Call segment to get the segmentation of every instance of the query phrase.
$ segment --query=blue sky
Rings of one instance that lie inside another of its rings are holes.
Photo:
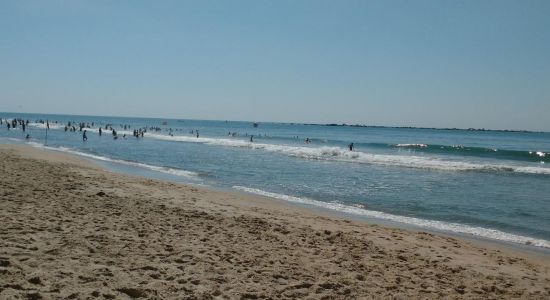
[[[339,123],[449,127],[474,127],[543,130],[550,130],[550,1],[226,1],[2,1],[0,5],[0,111],[264,121]]]

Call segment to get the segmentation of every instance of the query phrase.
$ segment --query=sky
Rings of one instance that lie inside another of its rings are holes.
[[[321,1],[280,0],[222,1],[50,1],[0,0],[0,111],[174,118],[409,126],[544,130],[550,132],[550,1],[517,0],[425,1]]]

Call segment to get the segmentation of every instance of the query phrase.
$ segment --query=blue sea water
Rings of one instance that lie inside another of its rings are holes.
[[[306,125],[259,122],[256,128],[249,122],[54,115],[0,113],[2,119],[22,118],[30,121],[24,133],[20,127],[8,130],[5,121],[0,126],[0,143],[23,143],[71,153],[94,160],[110,169],[140,175],[269,196],[307,206],[316,206],[367,219],[397,222],[429,229],[550,248],[550,133],[479,131]],[[87,141],[82,141],[82,132],[64,131],[67,122],[88,122]],[[158,127],[160,131],[148,130],[141,139],[132,136],[132,129]],[[118,139],[114,139],[110,131],[106,129],[100,137],[97,130],[110,123],[118,133]],[[49,130],[38,120],[49,121]],[[355,151],[349,151],[348,144],[354,142]],[[120,125],[131,125],[126,130]]]

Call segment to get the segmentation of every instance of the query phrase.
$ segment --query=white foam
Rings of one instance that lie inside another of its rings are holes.
[[[124,130],[120,130],[120,131],[115,129],[115,130],[117,133],[117,135],[125,135],[123,134],[129,135],[133,135],[133,132]],[[82,129],[83,131],[85,130],[88,132],[92,132],[99,133],[99,128],[84,128]],[[107,129],[101,128],[102,130],[102,134],[108,135],[112,134],[112,130],[111,129]]]
[[[374,154],[357,151],[352,151],[339,147],[314,147],[296,146],[275,144],[253,143],[247,141],[235,139],[181,136],[173,136],[158,134],[147,133],[145,137],[171,141],[200,143],[212,145],[253,149],[279,153],[290,156],[308,159],[340,161],[391,166],[414,168],[457,171],[499,171],[523,173],[538,174],[550,174],[550,168],[525,166],[520,166],[501,164],[475,163],[471,162],[444,160],[439,158],[433,157],[406,155],[394,155]]]
[[[56,123],[50,123],[50,130],[62,130],[66,127],[65,126],[64,124]],[[47,128],[47,124],[37,123],[29,123],[29,127],[30,126],[43,129]],[[98,133],[99,131],[99,127],[93,128],[84,127],[83,126],[82,131],[86,130],[88,132],[94,132]],[[125,130],[118,130],[115,128],[117,135],[124,134],[129,135],[133,134],[133,132]],[[104,129],[102,126],[102,133],[107,135],[112,133],[112,129]],[[74,124],[75,128],[79,129],[78,124]]]
[[[406,147],[421,148],[425,148],[429,146],[426,144],[397,144],[396,147]]]
[[[151,165],[141,163],[115,159],[110,158],[106,157],[87,153],[74,150],[64,147],[51,147],[40,144],[33,142],[26,143],[37,148],[42,148],[50,150],[58,151],[72,154],[97,160],[115,163],[147,169],[167,174],[169,174],[192,179],[198,179],[198,174],[194,172],[178,169],[176,169]]]
[[[529,151],[530,156],[531,155],[534,154],[542,158],[546,157],[546,155],[547,153],[540,151],[532,152],[534,151]]]
[[[340,203],[326,202],[310,199],[269,192],[258,189],[240,186],[233,186],[234,189],[249,193],[301,204],[317,206],[323,208],[360,216],[395,222],[417,226],[423,228],[462,234],[468,234],[484,238],[529,245],[533,245],[539,247],[550,248],[550,241],[539,239],[503,232],[498,230],[455,223],[431,220],[427,220],[413,217],[400,216],[377,211],[368,210],[360,207],[345,205]]]
[[[525,166],[502,164],[478,163],[462,161],[452,161],[434,157],[407,155],[395,155],[375,154],[357,151],[352,151],[339,147],[331,147],[325,146],[319,147],[258,143],[237,139],[182,136],[173,136],[162,134],[146,132],[145,137],[169,141],[200,143],[210,145],[244,148],[256,150],[261,150],[307,159],[338,161],[348,162],[412,168],[451,171],[462,171],[511,172],[533,174],[541,174],[550,175],[550,168],[545,167]],[[118,131],[119,134],[125,134],[129,135],[133,132],[125,131]],[[87,131],[97,132],[98,128],[86,128]],[[404,145],[423,145],[421,144],[401,144]],[[34,124],[43,125],[39,123]]]
[[[28,126],[44,129],[48,128],[47,127],[47,124],[45,123],[29,123]],[[57,129],[63,129],[64,127],[64,125],[60,123],[49,123],[50,130]]]

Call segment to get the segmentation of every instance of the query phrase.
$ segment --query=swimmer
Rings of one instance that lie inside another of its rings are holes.
[[[86,134],[86,130],[83,131],[83,135],[82,138],[83,136],[83,141],[87,141],[87,139],[88,139]]]

